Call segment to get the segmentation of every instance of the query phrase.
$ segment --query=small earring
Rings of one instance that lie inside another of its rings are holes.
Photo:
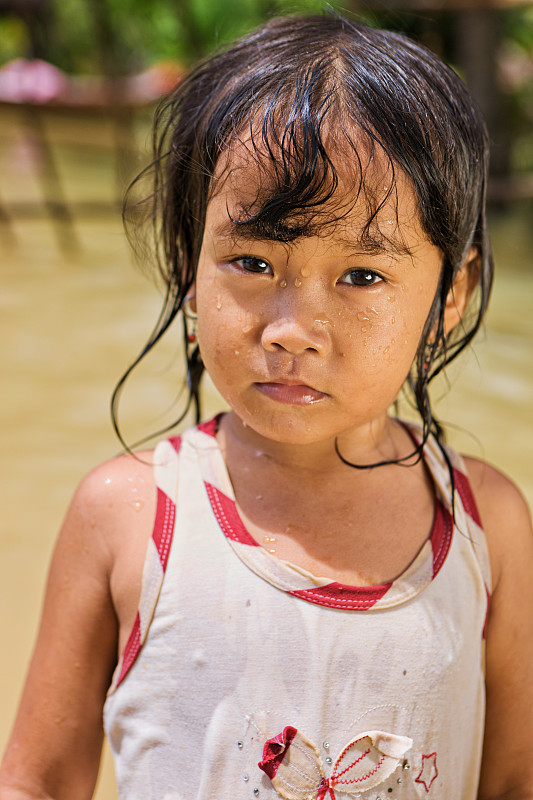
[[[186,337],[188,344],[194,345],[197,341],[197,320],[198,318],[196,312],[192,310],[191,305],[192,296],[187,295],[183,303],[182,308],[185,320],[185,326],[187,332]]]

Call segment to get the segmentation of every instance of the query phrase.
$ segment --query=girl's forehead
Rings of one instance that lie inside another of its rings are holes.
[[[335,171],[335,186],[331,185],[331,195],[324,202],[304,204],[289,211],[288,215],[293,222],[305,218],[310,222],[309,234],[320,236],[335,235],[353,243],[365,243],[365,250],[373,246],[377,249],[406,251],[414,238],[427,240],[429,236],[422,230],[417,198],[407,175],[376,147],[372,151],[363,143],[358,149],[356,159],[353,151],[346,146],[346,154],[337,145],[329,155]],[[240,236],[251,238],[276,238],[262,235],[263,231],[260,225],[254,230],[253,220],[271,198],[294,187],[280,186],[279,171],[272,156],[278,155],[282,165],[284,156],[280,147],[277,155],[274,149],[266,153],[260,151],[254,142],[245,139],[236,141],[221,154],[213,176],[206,219],[207,227],[214,225],[217,234]],[[325,175],[325,181],[333,181],[332,176]],[[294,172],[295,181],[299,178]]]

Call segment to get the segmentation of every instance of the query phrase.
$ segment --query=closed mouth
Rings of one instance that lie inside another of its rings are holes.
[[[256,382],[254,385],[260,392],[271,399],[281,403],[299,405],[312,405],[317,403],[326,398],[326,394],[305,384],[282,381],[278,382]]]

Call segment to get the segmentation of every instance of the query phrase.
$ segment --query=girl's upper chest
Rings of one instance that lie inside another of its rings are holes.
[[[430,536],[435,512],[435,491],[424,465],[420,463],[408,469],[393,465],[360,473],[347,467],[345,480],[330,479],[314,482],[290,482],[286,474],[256,475],[252,482],[232,474],[238,510],[246,528],[259,545],[279,558],[306,570],[314,575],[350,585],[374,585],[391,581],[404,572]]]

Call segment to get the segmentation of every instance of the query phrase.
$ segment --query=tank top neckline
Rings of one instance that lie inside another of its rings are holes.
[[[449,499],[446,494],[447,476],[444,472],[447,468],[437,446],[429,440],[423,447],[423,458],[435,487],[434,519],[429,535],[413,560],[399,576],[392,581],[377,585],[354,586],[319,577],[292,563],[281,559],[260,546],[247,529],[239,515],[229,474],[216,438],[219,415],[208,422],[201,424],[184,434],[183,443],[189,442],[197,452],[200,472],[209,503],[220,530],[240,560],[253,572],[275,587],[291,595],[315,604],[337,609],[367,611],[386,608],[406,602],[424,590],[435,578],[445,562],[451,546],[454,526]],[[403,423],[416,444],[420,441],[419,429],[415,425]]]

